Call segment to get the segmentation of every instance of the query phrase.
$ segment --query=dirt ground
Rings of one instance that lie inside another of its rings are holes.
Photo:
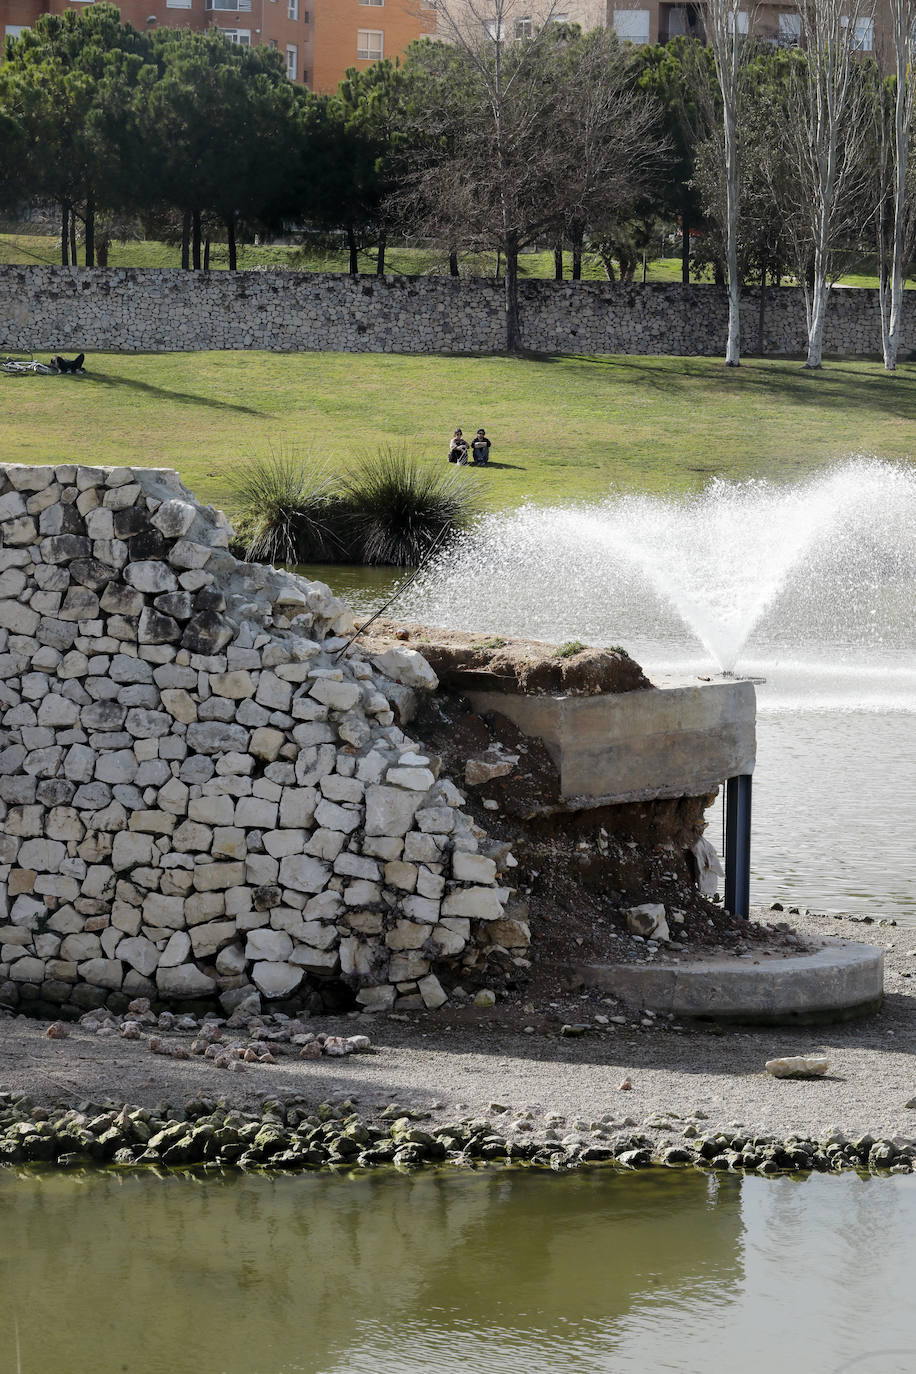
[[[549,1115],[588,1122],[609,1113],[617,1122],[676,1130],[676,1118],[701,1111],[713,1126],[737,1123],[764,1133],[814,1135],[835,1124],[850,1133],[916,1137],[916,1108],[906,1107],[916,1092],[916,929],[824,916],[790,916],[793,927],[803,938],[863,940],[886,949],[886,997],[883,1009],[862,1021],[812,1028],[763,1028],[680,1023],[620,1009],[612,1000],[570,989],[547,1000],[512,992],[487,1009],[471,1007],[397,1016],[312,1017],[309,1026],[332,1033],[369,1035],[374,1053],[342,1059],[301,1060],[289,1046],[276,1048],[276,1065],[246,1064],[244,1073],[230,1074],[201,1058],[179,1060],[149,1053],[145,1039],[101,1038],[76,1025],[66,1039],[47,1039],[47,1024],[17,1016],[0,1017],[0,1090],[29,1093],[37,1104],[126,1101],[141,1107],[205,1096],[252,1110],[265,1098],[298,1094],[310,1102],[350,1100],[370,1120],[392,1104],[431,1114],[433,1120],[506,1112],[503,1121],[529,1113],[533,1131],[543,1127]],[[799,1081],[773,1079],[764,1073],[764,1061],[779,1054],[826,1053],[831,1065],[826,1078]],[[561,1026],[575,1021],[589,1026],[580,1038],[564,1038]]]

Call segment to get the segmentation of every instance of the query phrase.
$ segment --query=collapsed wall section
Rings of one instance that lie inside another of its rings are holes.
[[[58,1013],[105,1004],[121,1009],[131,997],[218,999],[227,1012],[255,998],[306,1001],[334,991],[369,1009],[436,1007],[467,968],[479,969],[494,949],[523,964],[529,932],[503,915],[510,892],[499,880],[511,857],[463,811],[464,796],[431,755],[405,733],[417,692],[436,686],[436,676],[417,652],[397,647],[371,657],[345,645],[354,618],[325,585],[262,566],[239,563],[228,551],[231,529],[222,513],[200,506],[170,470],[9,465],[0,468],[0,1003]]]

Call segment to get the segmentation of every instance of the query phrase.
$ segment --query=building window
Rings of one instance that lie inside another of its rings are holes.
[[[208,12],[216,11],[225,12],[250,12],[251,8],[251,0],[205,0],[205,10]],[[190,4],[182,7],[190,8]]]
[[[5,28],[5,36],[8,38],[18,38],[31,26],[7,24]]]
[[[487,21],[486,28],[489,38],[495,42],[502,42],[505,37],[505,26],[497,19]]]
[[[192,0],[166,0],[166,8],[190,9],[192,6]]]
[[[649,44],[650,11],[645,9],[617,9],[614,13],[614,31],[618,37],[636,44]]]
[[[530,39],[533,34],[533,26],[531,18],[528,15],[515,20],[514,29],[514,35],[517,40],[522,39]]]
[[[288,19],[293,21],[298,20],[298,0],[288,0]]]
[[[296,81],[298,68],[297,53],[297,47],[289,44],[286,48],[286,68],[289,81]]]
[[[357,59],[373,61],[379,60],[383,57],[384,35],[382,31],[358,30],[357,41]]]
[[[251,47],[251,33],[250,29],[231,29],[219,27],[218,31],[231,42],[244,46]]]
[[[852,46],[855,51],[872,51],[874,46],[874,21],[868,17],[860,17],[855,20],[854,40]],[[848,28],[848,20],[845,16],[841,21],[844,28]]]
[[[359,4],[366,6],[373,6],[380,7],[384,5],[384,0],[359,0]]]
[[[801,37],[801,15],[792,13],[783,13],[778,16],[778,35],[781,45],[795,46],[799,44]]]

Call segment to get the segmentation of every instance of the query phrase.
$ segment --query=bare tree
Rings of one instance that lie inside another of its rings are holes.
[[[887,371],[895,370],[899,345],[906,270],[916,242],[916,195],[914,191],[911,153],[916,107],[916,0],[888,0],[890,15],[889,38],[891,43],[895,79],[891,90],[884,89],[877,104],[879,123],[879,185],[878,208],[879,296],[884,364]]]
[[[563,160],[556,192],[558,242],[565,234],[573,247],[573,280],[581,279],[582,254],[586,231],[603,236],[607,228],[633,216],[637,202],[664,173],[668,150],[659,135],[660,112],[653,99],[634,89],[625,52],[612,32],[596,30],[546,49],[541,60],[552,59],[553,71],[544,77],[556,94],[553,128]]]
[[[869,158],[873,148],[870,79],[858,56],[865,45],[867,27],[874,24],[870,0],[796,0],[802,42],[807,59],[794,65],[785,135],[792,151],[796,182],[791,221],[799,279],[805,292],[808,342],[806,368],[820,368],[822,361],[824,324],[830,290],[841,270],[839,249],[850,236],[860,234],[865,218],[862,196],[870,174]]]
[[[404,227],[438,237],[451,246],[495,250],[505,265],[504,291],[507,350],[516,352],[521,346],[518,294],[520,250],[544,239],[554,245],[567,233],[580,248],[585,230],[631,201],[645,183],[660,146],[653,130],[654,106],[628,79],[625,59],[615,36],[602,31],[582,36],[576,28],[553,22],[554,3],[523,7],[519,0],[439,0],[439,33],[450,32],[452,42],[421,45],[413,50],[407,64],[417,134],[406,141],[417,153],[396,197]]]
[[[743,0],[706,0],[704,15],[707,42],[712,52],[721,102],[722,179],[724,184],[724,230],[729,308],[725,365],[735,367],[740,365],[740,311],[741,281],[738,265],[738,226],[741,184],[739,111],[745,67],[746,35],[740,32],[748,12],[742,8]]]
[[[423,192],[427,207],[435,210],[450,242],[457,242],[476,226],[477,242],[491,242],[494,216],[497,242],[505,260],[504,284],[507,350],[517,351],[521,344],[518,308],[518,257],[520,249],[550,223],[552,177],[543,149],[546,110],[543,90],[538,90],[538,56],[548,40],[559,0],[461,0],[436,0],[438,35],[456,48],[461,65],[444,64],[445,86],[438,91],[438,109],[452,128],[442,130],[453,151],[448,164],[440,164],[426,177]]]

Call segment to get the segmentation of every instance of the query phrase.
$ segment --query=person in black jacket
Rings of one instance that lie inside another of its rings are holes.
[[[475,465],[484,465],[488,464],[491,441],[487,437],[483,428],[480,428],[472,442],[473,461]]]

